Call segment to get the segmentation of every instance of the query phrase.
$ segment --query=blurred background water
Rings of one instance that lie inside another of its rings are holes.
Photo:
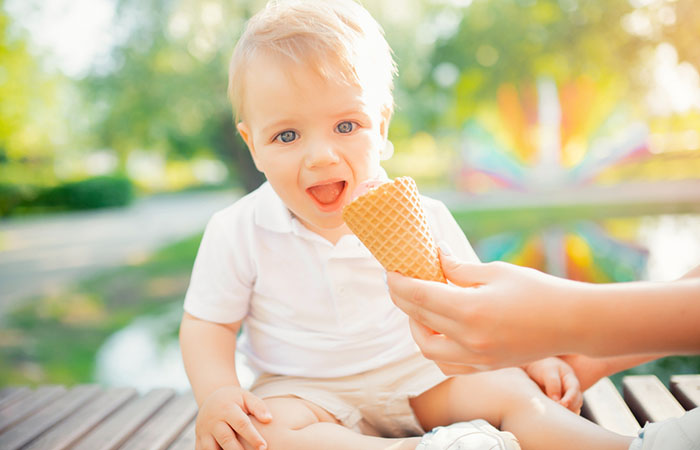
[[[184,292],[203,227],[210,214],[263,182],[235,130],[226,96],[227,61],[246,19],[266,2],[253,0],[0,0],[0,384],[97,381],[111,385],[187,387],[176,338]],[[573,279],[595,282],[674,279],[700,263],[700,93],[699,0],[380,0],[364,4],[385,29],[400,69],[395,92],[397,108],[389,133],[397,152],[385,165],[390,176],[411,175],[423,192],[445,200],[483,261],[505,260]],[[667,358],[636,370],[661,375],[700,372],[700,357]]]

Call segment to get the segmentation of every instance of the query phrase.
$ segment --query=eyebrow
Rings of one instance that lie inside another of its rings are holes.
[[[364,105],[359,105],[356,107],[346,110],[334,115],[334,117],[340,118],[350,116],[361,116],[365,120],[370,120],[370,115],[364,111]]]
[[[261,129],[261,133],[265,135],[271,133],[276,130],[288,128],[291,124],[292,121],[288,119],[284,119],[272,123],[266,126]]]

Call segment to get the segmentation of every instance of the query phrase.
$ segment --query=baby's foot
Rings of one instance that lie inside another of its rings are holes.
[[[509,432],[500,431],[483,420],[479,419],[474,421],[457,423],[444,427],[437,427],[424,435],[416,450],[521,450],[516,438]]]

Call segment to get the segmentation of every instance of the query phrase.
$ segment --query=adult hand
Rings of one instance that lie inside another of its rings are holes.
[[[263,423],[269,423],[272,418],[265,404],[262,400],[243,388],[236,386],[225,386],[215,391],[207,397],[201,406],[196,421],[196,450],[215,450],[221,448],[225,450],[243,450],[243,444],[238,440],[242,439],[246,441],[255,449],[267,449],[267,444],[251,421],[250,416],[254,416],[257,420]]]
[[[486,263],[462,263],[440,252],[442,269],[451,285],[415,279],[390,272],[386,277],[393,302],[411,317],[411,329],[415,340],[426,357],[435,361],[446,374],[469,373],[479,370],[490,370],[504,367],[521,365],[547,356],[572,352],[561,331],[574,324],[570,314],[562,314],[570,296],[571,286],[561,286],[568,281],[547,275],[535,270],[500,262]]]

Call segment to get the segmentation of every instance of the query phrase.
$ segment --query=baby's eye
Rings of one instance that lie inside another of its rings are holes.
[[[276,140],[280,141],[284,143],[288,143],[294,141],[297,137],[297,133],[291,130],[287,130],[282,132],[276,136]]]
[[[348,133],[352,132],[357,126],[357,124],[353,122],[349,121],[345,121],[340,123],[339,123],[336,128],[339,133],[347,134]]]

